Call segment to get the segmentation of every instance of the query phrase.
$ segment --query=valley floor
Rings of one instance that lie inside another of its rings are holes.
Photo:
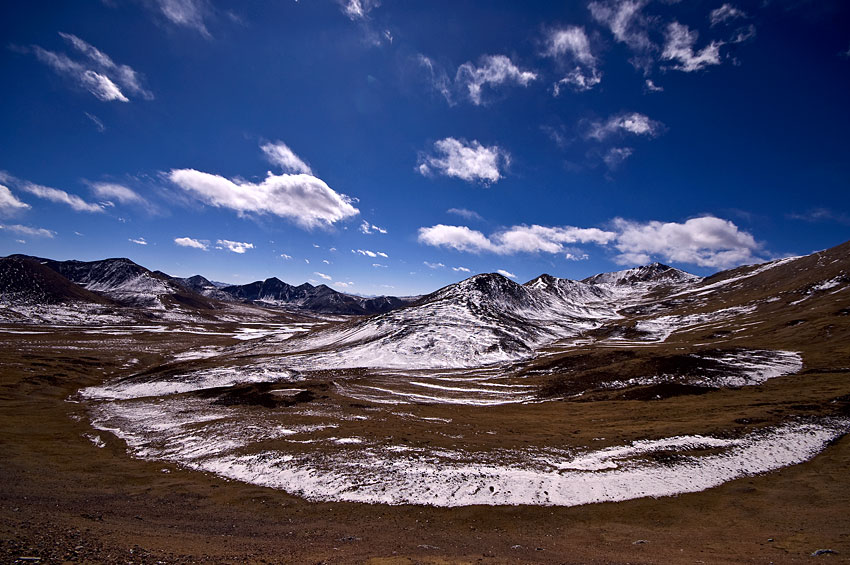
[[[67,401],[82,388],[102,385],[106,380],[131,369],[137,372],[198,353],[237,343],[238,329],[216,327],[205,333],[145,332],[109,335],[57,328],[43,333],[8,333],[39,329],[7,326],[0,333],[0,557],[4,562],[159,563],[644,563],[788,563],[846,559],[850,554],[850,475],[850,435],[837,440],[812,460],[762,475],[738,479],[698,493],[577,506],[463,506],[452,508],[308,501],[285,492],[224,479],[167,463],[131,458],[123,441],[91,427],[84,404]],[[782,423],[790,417],[824,417],[847,412],[846,404],[836,407],[836,398],[850,398],[850,373],[824,363],[796,375],[773,379],[759,386],[650,400],[601,398],[592,402],[561,401],[480,408],[475,424],[484,430],[516,427],[512,441],[541,442],[555,434],[574,435],[578,442],[600,441],[602,448],[640,437],[664,437],[683,432],[738,436],[758,427]],[[452,416],[452,405],[411,405],[406,408],[426,417]],[[426,440],[414,425],[403,439],[413,444]],[[812,557],[820,549],[834,552]]]

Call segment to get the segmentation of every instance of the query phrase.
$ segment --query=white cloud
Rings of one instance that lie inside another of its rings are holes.
[[[329,265],[332,263],[330,261],[325,259],[326,260],[322,260],[322,263]]]
[[[32,51],[38,60],[53,69],[56,73],[71,78],[101,101],[111,101],[130,102],[125,92],[147,99],[153,99],[153,94],[142,86],[140,76],[130,66],[116,64],[110,57],[90,44],[74,35],[60,32],[60,36],[68,42],[72,47],[86,58],[83,62],[72,59],[65,54],[47,50],[37,46],[32,46]],[[100,129],[104,125],[96,118],[87,114]]]
[[[603,0],[592,2],[587,6],[595,20],[609,29],[617,41],[626,44],[637,56],[632,62],[636,67],[647,69],[652,64],[649,55],[656,47],[649,38],[648,27],[649,20],[641,11],[647,4],[649,0]]]
[[[137,204],[145,206],[149,206],[148,202],[133,190],[125,186],[116,183],[99,182],[90,184],[96,196],[103,198],[116,200],[122,204]]]
[[[456,272],[460,272],[471,273],[471,271],[470,269],[465,267],[460,266],[458,267],[452,267],[452,270]]]
[[[580,261],[589,259],[589,255],[586,253],[577,253],[569,252],[564,255],[565,259],[573,261]]]
[[[333,277],[330,276],[326,274],[319,272],[315,272],[313,273],[323,279],[328,280],[332,280]]]
[[[621,253],[615,260],[622,264],[646,263],[655,255],[666,261],[695,264],[700,266],[725,268],[757,260],[755,254],[760,247],[751,234],[740,230],[733,222],[710,216],[689,219],[683,223],[653,221],[644,223],[630,221],[619,218],[615,219],[613,224],[618,233],[615,248]]]
[[[155,0],[160,12],[167,20],[176,25],[194,29],[207,38],[211,37],[205,23],[205,16],[208,9],[205,0]]]
[[[355,283],[350,281],[346,282],[340,281],[338,281],[333,283],[334,286],[337,286],[343,288],[347,288],[355,285]]]
[[[352,249],[351,252],[355,254],[359,254],[365,256],[373,258],[379,257],[388,258],[387,254],[379,251],[377,252],[369,250],[358,249],[356,250]]]
[[[18,224],[8,225],[0,224],[0,230],[4,230],[19,234],[38,237],[54,238],[56,234],[54,231],[42,228],[35,228]]]
[[[286,260],[291,260],[292,258],[293,257],[285,253],[284,253],[279,256]]]
[[[505,270],[501,269],[500,269],[495,272],[505,277],[515,279],[516,275]]]
[[[174,239],[174,243],[180,246],[194,248],[204,250],[208,250],[209,242],[206,240],[200,240],[187,237],[180,237]]]
[[[340,2],[343,13],[351,19],[352,21],[363,20],[367,18],[370,11],[381,5],[379,0],[341,0]]]
[[[264,153],[268,161],[279,166],[284,173],[301,173],[313,175],[311,168],[300,158],[283,142],[264,143],[260,148]]]
[[[557,227],[548,227],[537,225],[527,226],[523,225],[515,226],[493,234],[489,238],[482,233],[464,226],[450,226],[440,224],[429,228],[420,228],[418,239],[421,243],[437,247],[447,247],[460,251],[477,253],[486,252],[508,255],[522,252],[533,253],[539,252],[554,253],[563,252],[565,244],[576,243],[589,243],[606,244],[616,237],[614,233],[595,228],[581,228],[569,226]]]
[[[388,266],[383,264],[377,263],[373,263],[372,266],[374,268],[385,268]]]
[[[464,218],[470,220],[483,221],[483,217],[475,211],[467,209],[459,208],[451,208],[447,210],[447,213],[456,215]]]
[[[719,49],[724,43],[713,41],[698,52],[693,49],[698,37],[698,31],[690,31],[688,27],[677,22],[671,22],[667,28],[665,45],[661,55],[661,59],[679,62],[671,68],[685,72],[691,72],[701,70],[707,66],[720,64],[720,58]]]
[[[148,243],[145,239],[144,237],[141,237],[136,239],[132,238],[129,239],[130,242],[140,245],[148,245]]]
[[[18,188],[41,198],[55,202],[65,204],[69,206],[76,211],[97,213],[105,211],[101,205],[86,202],[78,196],[61,190],[24,181],[19,181]]]
[[[72,45],[77,51],[86,56],[99,72],[107,76],[116,83],[132,94],[147,99],[154,99],[153,94],[141,85],[141,76],[133,69],[127,65],[115,63],[109,56],[75,35],[60,32],[59,35]]]
[[[510,58],[504,55],[487,55],[480,58],[477,65],[469,61],[459,66],[452,81],[444,69],[428,57],[420,54],[417,59],[420,65],[428,70],[430,80],[432,87],[443,95],[447,102],[453,105],[457,99],[468,98],[474,105],[481,105],[485,103],[483,94],[485,87],[489,90],[507,84],[515,84],[526,87],[531,81],[538,79],[538,75],[534,72],[520,69]]]
[[[106,128],[102,121],[96,116],[88,112],[84,112],[85,116],[91,120],[99,132],[102,133],[106,131]]]
[[[242,180],[231,180],[220,176],[189,169],[176,169],[168,174],[169,179],[178,186],[209,205],[231,209],[242,215],[247,213],[270,214],[289,219],[302,228],[309,229],[319,226],[329,226],[339,221],[358,214],[359,210],[351,205],[352,199],[333,190],[320,179],[306,174],[289,174],[275,175],[270,173],[260,184]]]
[[[254,249],[254,245],[252,243],[232,241],[223,239],[218,239],[216,243],[218,249],[225,249],[234,253],[240,254],[244,254],[248,249]]]
[[[445,265],[442,263],[434,263],[426,261],[422,263],[429,268],[432,269],[438,269],[445,268]]]
[[[459,178],[468,182],[480,182],[486,185],[496,182],[502,178],[502,172],[510,163],[510,155],[504,150],[497,146],[484,146],[476,140],[470,142],[449,137],[438,141],[434,143],[435,155],[419,154],[418,170],[422,175],[441,174],[447,176]]]
[[[615,134],[623,132],[641,136],[652,137],[658,135],[664,126],[659,122],[651,119],[647,116],[636,112],[619,114],[612,116],[604,122],[591,122],[587,137],[602,141]]]
[[[664,90],[663,87],[657,85],[650,79],[646,79],[645,82],[645,87],[646,91],[651,92],[661,92]]]
[[[387,230],[377,226],[365,220],[363,220],[359,229],[361,233],[368,234],[378,233],[381,234],[388,234]]]
[[[6,214],[31,208],[31,206],[17,199],[11,192],[9,188],[1,184],[0,185],[0,214]]]
[[[613,147],[607,151],[603,157],[603,160],[609,169],[614,169],[624,162],[629,157],[633,154],[633,149],[628,147]]]
[[[546,48],[544,54],[555,59],[563,64],[569,63],[575,66],[565,76],[554,84],[553,91],[555,96],[559,95],[562,86],[568,86],[578,92],[590,90],[601,82],[602,74],[598,71],[596,58],[591,51],[590,42],[583,27],[573,26],[564,29],[550,30],[545,39]]]
[[[572,71],[568,72],[565,77],[553,84],[553,95],[556,97],[560,95],[561,87],[566,86],[570,87],[576,92],[582,92],[590,90],[601,82],[601,73],[594,69],[585,70],[580,67],[575,67]]]
[[[461,88],[465,87],[470,100],[476,105],[482,104],[482,90],[485,86],[492,87],[508,83],[514,83],[524,86],[537,78],[537,73],[522,70],[513,63],[506,55],[488,55],[481,58],[478,67],[470,62],[464,63],[458,68],[455,79],[456,85]]]
[[[709,15],[709,19],[712,27],[718,24],[732,20],[747,17],[746,13],[739,9],[728,3],[725,3],[720,7],[711,11]]]

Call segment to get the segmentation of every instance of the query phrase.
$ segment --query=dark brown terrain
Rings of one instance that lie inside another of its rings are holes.
[[[227,334],[239,325],[209,322],[207,334],[140,331],[117,336],[73,328],[7,324],[0,328],[0,552],[5,562],[160,563],[786,563],[850,560],[850,436],[843,435],[810,461],[757,476],[740,478],[702,492],[577,506],[464,506],[452,508],[308,501],[285,492],[221,478],[166,462],[129,457],[124,441],[91,427],[87,403],[78,401],[78,390],[119,378],[170,374],[225,363],[257,362],[265,357]],[[657,301],[634,307],[625,318],[587,334],[583,344],[552,344],[531,360],[503,366],[509,382],[531,384],[540,402],[479,406],[433,403],[408,404],[403,409],[418,416],[447,419],[463,440],[438,435],[426,422],[391,416],[352,424],[360,437],[391,436],[404,443],[441,448],[463,443],[467,449],[484,451],[531,445],[617,446],[634,440],[692,434],[732,438],[790,421],[850,416],[850,247],[846,245],[793,261],[725,285],[709,286],[754,271],[754,266],[725,272],[699,283],[711,293],[659,293]],[[350,414],[372,413],[380,407],[353,401],[329,383],[368,383],[387,377],[373,370],[341,370],[311,372],[298,386],[308,392],[290,397],[273,396],[271,387],[242,385],[195,394],[216,403],[244,405],[246,413],[285,418],[296,404],[338,409]],[[750,387],[706,386],[693,380],[718,368],[716,357],[743,350],[790,350],[802,355],[803,370]],[[665,341],[642,341],[637,322],[657,316],[695,315],[745,305],[754,307],[739,316],[679,327]],[[225,356],[175,362],[173,355],[210,346],[237,346]],[[661,383],[609,387],[610,382],[661,374],[670,377]],[[666,454],[654,454],[662,465]]]

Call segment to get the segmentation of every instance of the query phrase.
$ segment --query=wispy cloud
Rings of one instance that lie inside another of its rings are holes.
[[[447,213],[459,216],[468,220],[483,221],[483,217],[475,211],[467,209],[461,208],[451,208],[447,210]]]
[[[188,237],[180,237],[174,239],[174,243],[178,245],[178,246],[194,248],[203,250],[207,250],[209,246],[209,241],[205,240],[200,240]]]
[[[4,171],[0,171],[0,181],[12,185],[18,190],[24,191],[43,199],[59,203],[66,204],[76,211],[97,213],[105,211],[101,205],[87,202],[80,197],[62,190],[36,184],[16,177]]]
[[[222,249],[239,254],[244,254],[247,250],[254,249],[254,245],[251,243],[234,241],[223,239],[218,239],[216,249]]]
[[[367,18],[369,13],[375,8],[381,5],[379,0],[339,0],[342,11],[347,16],[353,21],[363,20]]]
[[[40,228],[35,228],[18,224],[8,225],[4,224],[0,224],[0,230],[4,230],[23,235],[38,237],[55,238],[56,232],[48,229]]]
[[[553,90],[555,97],[559,95],[561,87],[567,86],[578,92],[590,90],[601,82],[602,76],[597,67],[597,59],[592,53],[589,39],[583,27],[573,26],[565,28],[550,30],[545,37],[545,49],[544,54],[556,60],[563,67],[570,67],[565,76],[554,84]]]
[[[280,141],[262,144],[260,147],[268,161],[279,166],[284,173],[303,173],[309,175],[313,175],[311,168],[284,143]]]
[[[632,155],[634,149],[627,147],[612,147],[603,155],[603,160],[610,170],[616,168]]]
[[[319,272],[315,272],[313,273],[323,279],[327,280],[331,280],[334,278],[333,277],[323,273]]]
[[[121,184],[109,182],[96,182],[90,184],[95,195],[109,201],[115,200],[122,204],[137,205],[141,206],[149,210],[153,210],[153,205],[133,190]]]
[[[419,55],[419,63],[429,71],[430,79],[433,87],[444,96],[450,104],[455,104],[458,98],[466,98],[477,106],[485,103],[484,94],[485,90],[492,90],[503,85],[513,84],[525,87],[531,82],[539,78],[536,72],[522,69],[512,62],[510,58],[504,55],[488,55],[482,56],[477,64],[469,61],[459,66],[455,74],[453,82],[449,79],[447,73],[431,59],[423,55]]]
[[[84,112],[85,116],[94,124],[98,132],[102,133],[106,131],[106,128],[103,122],[96,116],[88,112]]]
[[[733,20],[747,17],[746,13],[740,9],[728,3],[725,3],[720,7],[711,11],[709,15],[710,24],[713,27],[719,24]]]
[[[21,201],[16,197],[12,193],[10,189],[0,183],[0,213],[5,215],[32,208],[29,204]]]
[[[499,268],[496,272],[501,275],[505,277],[515,279],[516,275],[506,270],[500,269]]]
[[[599,23],[607,27],[613,35],[615,40],[628,46],[635,56],[631,62],[636,67],[648,71],[652,64],[652,54],[657,48],[649,37],[649,19],[641,10],[648,4],[649,0],[602,0],[589,3],[588,7],[593,18]]]
[[[435,174],[458,178],[470,182],[479,182],[486,185],[496,182],[502,178],[504,169],[510,165],[510,156],[508,152],[497,146],[484,146],[476,140],[470,142],[449,137],[434,143],[434,154],[420,153],[418,164],[418,171],[424,176]]]
[[[661,133],[664,125],[659,122],[651,119],[647,116],[643,114],[635,112],[618,114],[610,117],[605,121],[601,122],[600,121],[590,122],[589,127],[586,133],[586,137],[594,139],[598,141],[603,141],[613,135],[625,133],[641,136],[650,137],[654,137]]]
[[[359,231],[365,234],[372,234],[376,233],[381,234],[388,234],[387,230],[369,222],[364,219],[360,226]]]
[[[78,60],[72,59],[66,54],[48,50],[36,45],[30,49],[38,60],[52,69],[58,74],[68,77],[84,88],[101,101],[112,101],[129,102],[129,95],[152,100],[153,94],[142,86],[139,74],[127,65],[115,63],[109,56],[75,35],[60,32],[60,36],[68,42],[84,59]],[[96,124],[100,121],[87,114]]]
[[[281,254],[280,253],[280,257],[286,260],[290,260],[293,258],[292,256],[285,253]]]
[[[850,225],[850,214],[839,212],[822,207],[814,208],[802,213],[792,213],[787,216],[792,219],[800,220],[812,223],[837,223],[845,225]]]
[[[441,269],[446,267],[443,263],[434,263],[426,261],[422,261],[424,265],[431,269]]]
[[[721,64],[719,50],[723,43],[718,41],[713,41],[699,51],[695,51],[694,46],[698,38],[698,32],[687,27],[677,22],[671,22],[667,27],[665,43],[661,58],[665,60],[676,62],[671,68],[685,72],[693,72],[703,69],[708,66]]]
[[[135,244],[142,245],[148,245],[148,243],[143,236],[139,238],[130,238],[129,241]]]
[[[194,29],[206,38],[211,38],[211,35],[206,26],[205,19],[209,13],[210,9],[205,0],[154,0],[160,14],[165,17],[168,21],[175,25]]]
[[[168,173],[169,180],[185,191],[208,205],[234,210],[240,215],[251,214],[270,214],[287,219],[305,229],[330,226],[337,222],[359,214],[359,210],[351,204],[352,199],[333,190],[321,179],[305,174],[289,174],[275,175],[270,173],[262,182],[256,183],[239,179],[231,180],[221,176],[190,169],[175,169]]]
[[[452,267],[452,271],[458,272],[471,273],[471,270],[468,268],[460,266],[456,267]]]

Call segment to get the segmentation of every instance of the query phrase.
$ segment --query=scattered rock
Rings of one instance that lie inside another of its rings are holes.
[[[839,553],[831,549],[819,549],[817,550],[810,555],[813,556],[818,556],[831,554],[835,554]]]

